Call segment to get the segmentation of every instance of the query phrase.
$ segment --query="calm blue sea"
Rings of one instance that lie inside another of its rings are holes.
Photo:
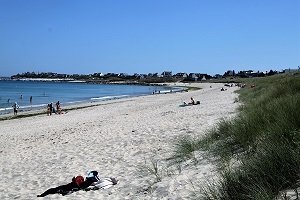
[[[45,82],[41,81],[22,81],[4,80],[0,80],[0,114],[12,112],[12,106],[14,102],[18,103],[21,111],[24,110],[29,110],[44,107],[51,102],[55,103],[59,100],[62,106],[72,104],[76,104],[85,102],[109,100],[109,99],[122,98],[133,96],[150,95],[154,91],[170,91],[170,88],[159,86],[126,85],[81,83],[67,82],[59,82],[49,81]],[[30,98],[32,95],[32,100],[30,103]]]

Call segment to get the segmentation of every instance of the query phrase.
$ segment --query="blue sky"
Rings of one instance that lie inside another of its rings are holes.
[[[297,68],[300,64],[300,0],[253,0],[249,1],[237,0],[183,0],[179,1],[173,0],[49,0],[0,0],[0,76],[7,76],[28,71],[88,74],[96,72],[135,73],[146,73],[167,71],[178,72],[192,72],[207,73],[212,75],[230,70],[240,71],[250,69],[263,71],[272,69],[279,70],[287,68]]]

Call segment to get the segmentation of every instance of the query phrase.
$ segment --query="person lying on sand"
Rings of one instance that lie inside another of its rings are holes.
[[[46,196],[50,194],[54,194],[58,193],[59,194],[66,195],[75,191],[79,190],[84,181],[84,178],[82,176],[72,177],[72,182],[67,184],[63,185],[53,188],[51,188],[47,190],[43,193],[39,195],[36,196],[38,197],[42,197]]]
[[[73,177],[72,180],[72,182],[65,185],[62,185],[54,188],[50,188],[40,195],[37,195],[37,197],[42,197],[46,196],[50,194],[54,194],[58,193],[59,194],[66,195],[78,190],[85,189],[92,185],[94,183],[99,181],[98,172],[96,171],[91,171],[86,178],[85,182],[84,179],[82,176]]]

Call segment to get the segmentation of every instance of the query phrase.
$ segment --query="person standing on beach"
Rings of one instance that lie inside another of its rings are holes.
[[[51,116],[53,111],[53,107],[52,103],[49,103],[47,106],[47,113],[48,117],[50,114]]]
[[[56,111],[59,115],[61,113],[60,104],[59,100],[58,102],[57,100],[56,107]]]
[[[19,106],[16,101],[12,106],[14,111],[14,115],[17,115],[18,110]]]
[[[52,115],[53,109],[53,105],[51,101],[50,106],[50,115]]]
[[[32,103],[32,96],[30,96],[30,103]]]

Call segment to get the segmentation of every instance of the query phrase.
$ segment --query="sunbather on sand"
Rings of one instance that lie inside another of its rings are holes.
[[[72,182],[65,185],[63,185],[53,188],[51,188],[47,190],[43,193],[41,195],[37,195],[37,197],[42,197],[46,196],[50,194],[56,194],[56,193],[64,195],[68,194],[74,191],[79,190],[84,181],[84,178],[82,176],[72,177]]]
[[[85,182],[84,179],[82,176],[73,177],[72,180],[72,182],[65,185],[62,185],[54,188],[50,188],[40,195],[37,195],[37,197],[43,197],[50,194],[54,194],[58,193],[59,194],[66,195],[78,190],[85,189],[92,185],[94,183],[99,181],[100,180],[98,177],[98,172],[96,171],[91,171],[86,178]]]
[[[191,97],[191,102],[188,103],[184,102],[182,103],[185,105],[195,105],[200,104],[200,101],[194,102],[196,101],[192,98],[194,97]]]
[[[190,104],[195,105],[195,101],[194,101],[193,97],[191,97],[191,101]]]

